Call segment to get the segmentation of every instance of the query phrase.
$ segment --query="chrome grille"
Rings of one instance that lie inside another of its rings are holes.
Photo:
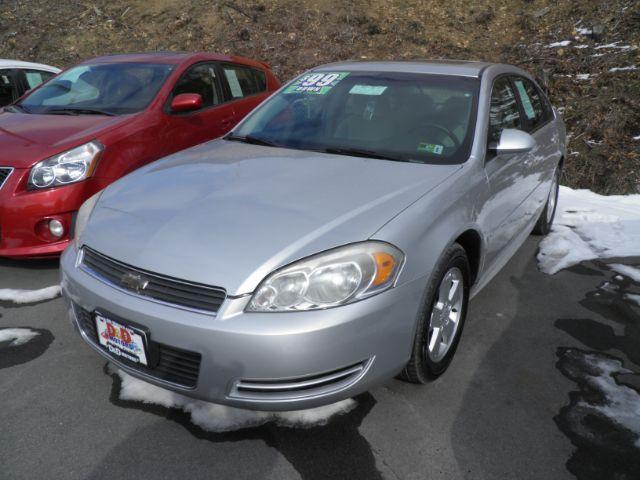
[[[203,285],[156,274],[117,261],[84,246],[81,266],[95,277],[113,286],[138,295],[164,303],[196,310],[216,313],[226,297],[226,291],[222,288]]]
[[[1,189],[4,183],[12,172],[14,168],[6,167],[0,167],[0,187]]]

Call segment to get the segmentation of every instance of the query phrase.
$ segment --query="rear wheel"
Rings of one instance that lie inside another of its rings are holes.
[[[559,165],[555,170],[547,202],[544,209],[533,230],[533,235],[547,235],[551,230],[556,211],[559,188],[559,181],[561,170]]]
[[[419,313],[418,322],[411,358],[400,375],[402,379],[415,383],[424,383],[442,374],[448,367],[455,353],[464,326],[469,294],[469,263],[464,249],[459,244],[454,244],[447,251],[438,263],[425,293],[422,307]]]

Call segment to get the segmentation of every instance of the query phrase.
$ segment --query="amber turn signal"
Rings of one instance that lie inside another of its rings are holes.
[[[384,252],[377,252],[373,254],[376,265],[376,274],[373,280],[372,284],[376,286],[383,284],[391,277],[393,273],[396,266],[396,262],[393,256],[388,253]]]

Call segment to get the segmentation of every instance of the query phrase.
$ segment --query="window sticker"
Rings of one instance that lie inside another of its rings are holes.
[[[382,86],[360,85],[355,85],[349,90],[349,94],[370,95],[381,95],[387,88],[387,86]]]
[[[443,145],[426,143],[420,143],[418,146],[417,151],[422,152],[430,153],[432,154],[441,155],[444,149]]]
[[[514,82],[518,90],[523,106],[526,115],[530,120],[535,118],[535,112],[528,94],[522,81],[518,80]]]
[[[224,72],[227,79],[231,92],[231,93],[234,98],[242,98],[244,95],[241,87],[237,77],[236,71],[233,69],[226,69],[225,67]]]
[[[331,72],[329,73],[312,73],[304,75],[287,87],[283,92],[284,94],[299,93],[316,94],[323,95],[327,93],[343,79],[349,75],[349,72]]]
[[[10,80],[9,80],[8,76],[4,75],[1,76],[2,79],[4,84],[6,85],[10,84]]]

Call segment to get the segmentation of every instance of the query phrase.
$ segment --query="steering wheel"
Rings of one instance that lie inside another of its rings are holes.
[[[417,125],[411,129],[408,133],[412,133],[420,129],[430,129],[437,130],[445,134],[448,138],[452,140],[455,149],[460,148],[460,142],[452,131],[443,126],[430,123],[425,124],[421,124]]]

